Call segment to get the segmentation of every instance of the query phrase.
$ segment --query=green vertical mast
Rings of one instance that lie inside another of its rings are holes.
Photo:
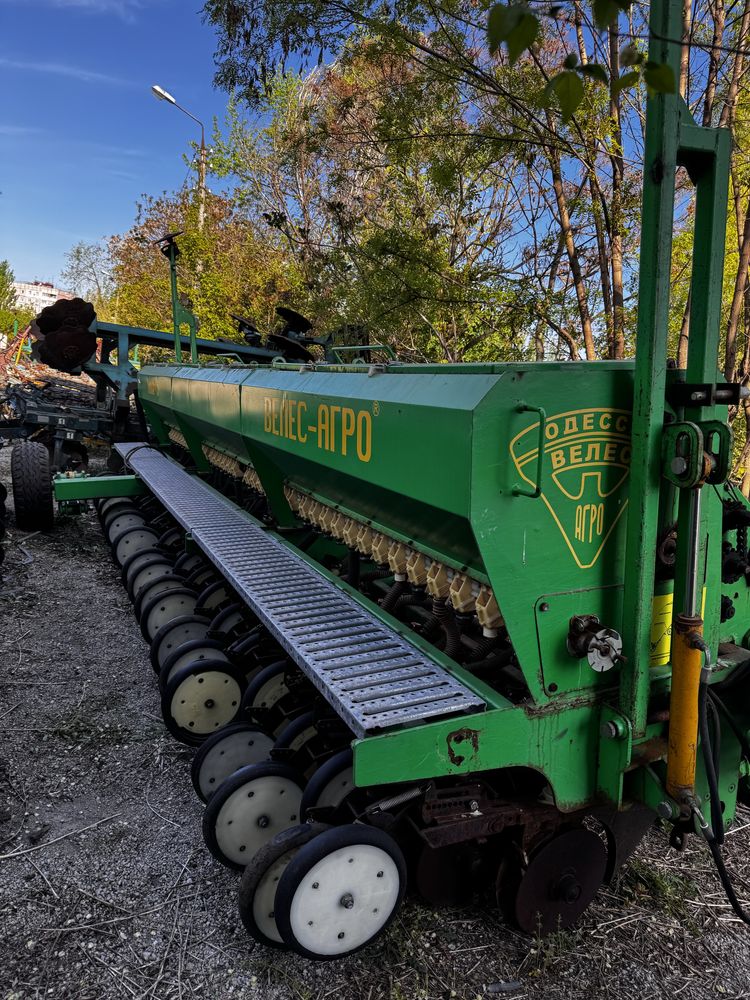
[[[685,375],[689,383],[716,383],[730,147],[729,131],[698,127],[679,93],[651,95],[648,100],[644,168],[635,383],[633,410],[632,456],[623,621],[631,623],[628,661],[621,673],[621,709],[632,721],[634,737],[641,737],[645,731],[650,680],[649,653],[660,491],[663,471],[662,458],[676,168],[682,164],[697,187],[688,369]],[[682,0],[652,0],[650,22],[650,60],[670,66],[678,82],[682,25]],[[678,560],[675,608],[679,605],[683,584],[679,567],[684,566],[688,508],[681,501],[678,538],[683,540]],[[709,408],[697,408],[690,413],[690,420],[709,415]]]

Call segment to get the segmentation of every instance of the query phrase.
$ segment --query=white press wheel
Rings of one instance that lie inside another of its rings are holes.
[[[132,575],[129,595],[132,602],[135,604],[142,591],[153,582],[166,576],[174,576],[172,564],[163,557],[161,561],[148,561],[146,565],[139,569]]]
[[[266,762],[273,747],[273,738],[258,727],[247,723],[239,723],[224,728],[207,739],[201,746],[193,759],[191,770],[191,777],[195,791],[203,801],[207,802],[224,781],[233,773],[248,765]]]
[[[342,807],[345,801],[355,790],[353,762],[353,754],[351,749],[345,749],[324,762],[310,778],[304,792],[301,807],[302,820],[308,820],[310,813],[317,815],[316,810],[325,810],[325,818],[333,817]]]
[[[169,622],[160,629],[150,644],[150,657],[152,666],[157,675],[164,668],[180,646],[186,643],[206,638],[209,620],[203,616],[187,615]]]
[[[168,685],[178,672],[188,666],[209,661],[230,664],[231,662],[219,643],[213,640],[205,639],[182,644],[186,648],[181,647],[176,651],[177,655],[170,657],[159,672],[159,683],[161,692],[165,691]]]
[[[121,580],[123,584],[128,592],[128,596],[132,599],[131,591],[133,578],[139,571],[147,566],[165,562],[166,558],[165,554],[156,548],[149,548],[132,556],[125,562],[121,568]]]
[[[149,527],[133,527],[120,535],[113,547],[113,553],[116,563],[121,566],[134,554],[154,547],[158,539],[157,533]]]
[[[255,855],[243,872],[239,893],[239,912],[245,928],[256,941],[270,947],[285,948],[275,920],[275,899],[277,886],[286,867],[304,845],[327,829],[326,824],[306,824],[290,827],[278,834]]]
[[[171,570],[164,575],[155,577],[143,585],[138,595],[134,598],[133,607],[136,619],[140,620],[143,611],[157,595],[165,594],[171,591],[185,589],[181,578],[172,573]]]
[[[121,534],[133,527],[142,527],[146,526],[146,520],[138,511],[126,511],[118,514],[105,523],[105,530],[107,539],[111,545],[114,545]]]
[[[359,823],[329,829],[302,848],[287,866],[277,886],[274,909],[276,923],[285,943],[297,953],[314,960],[328,960],[345,956],[367,945],[382,933],[394,917],[403,898],[406,879],[406,866],[400,849],[393,838],[382,830]]]
[[[203,818],[203,832],[205,841],[212,854],[225,866],[239,870],[243,869],[258,850],[280,831],[299,822],[299,810],[304,779],[299,773],[284,765],[270,762],[245,766],[226,779],[208,802]]]
[[[167,727],[177,740],[190,744],[198,743],[235,720],[240,712],[244,680],[237,670],[227,663],[211,660],[186,666],[174,676],[162,696],[162,716]]]
[[[194,615],[196,596],[194,592],[183,587],[176,587],[156,595],[147,602],[141,602],[140,607],[140,621],[141,631],[145,641],[151,643],[161,627],[179,617]]]

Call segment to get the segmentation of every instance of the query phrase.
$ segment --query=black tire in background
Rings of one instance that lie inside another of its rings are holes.
[[[48,531],[52,529],[54,521],[53,493],[49,454],[46,447],[39,442],[21,441],[14,445],[11,455],[11,475],[17,527],[24,531]]]

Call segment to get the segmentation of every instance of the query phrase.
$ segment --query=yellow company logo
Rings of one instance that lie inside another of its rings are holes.
[[[264,429],[265,433],[303,444],[310,442],[319,449],[337,453],[343,456],[354,455],[362,462],[369,463],[372,453],[372,415],[368,410],[323,403],[313,406],[303,399],[295,399],[285,395],[264,397]]]
[[[630,435],[631,415],[629,411],[606,408],[588,408],[561,413],[548,417],[545,423],[543,455],[540,463],[538,445],[539,421],[534,422],[511,441],[510,450],[517,472],[528,486],[537,487],[535,478],[541,469],[542,497],[578,566],[586,570],[595,564],[627,505],[625,484],[629,472],[631,448]]]

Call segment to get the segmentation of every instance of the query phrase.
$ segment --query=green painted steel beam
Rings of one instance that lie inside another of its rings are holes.
[[[650,643],[655,572],[654,557],[657,536],[661,474],[661,441],[664,416],[675,184],[679,135],[678,95],[656,94],[648,99],[644,161],[642,219],[635,381],[632,420],[632,454],[630,474],[630,503],[626,547],[629,556],[625,576],[623,620],[631,624],[626,639],[628,660],[621,672],[620,708],[631,721],[635,738],[645,733],[650,682]],[[666,40],[681,38],[682,24],[681,5],[669,0],[657,0],[650,9],[650,59],[669,64],[678,80],[680,48]]]
[[[136,475],[119,475],[95,477],[83,476],[67,476],[63,474],[54,478],[54,496],[60,502],[77,501],[91,499],[140,496],[149,492],[144,483]]]
[[[569,706],[565,712],[551,711],[534,713],[519,706],[513,706],[480,714],[453,718],[354,742],[354,775],[357,786],[419,781],[444,776],[462,776],[509,767],[528,767],[545,775],[553,789],[556,805],[564,812],[574,811],[597,798],[604,798],[601,786],[598,790],[597,749],[599,741],[600,712],[590,705]],[[626,738],[618,764],[627,766],[629,744]]]

